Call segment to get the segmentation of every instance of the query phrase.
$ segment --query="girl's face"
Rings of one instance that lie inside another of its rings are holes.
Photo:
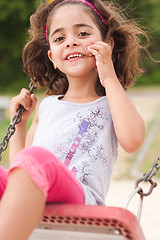
[[[85,75],[94,70],[95,71],[96,64],[95,57],[88,51],[87,47],[93,44],[98,41],[102,41],[101,33],[97,27],[94,23],[92,18],[91,18],[90,14],[87,14],[86,10],[83,6],[77,5],[66,5],[54,10],[55,11],[51,17],[50,23],[49,34],[50,50],[48,51],[48,55],[51,61],[55,63],[59,70],[66,74],[67,77],[81,77]]]

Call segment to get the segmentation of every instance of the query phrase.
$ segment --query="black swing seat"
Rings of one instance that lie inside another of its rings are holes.
[[[45,208],[44,214],[37,227],[33,232],[29,240],[63,240],[100,240],[145,240],[145,238],[139,222],[133,213],[125,209],[117,207],[95,206],[85,205],[63,204],[47,204]]]

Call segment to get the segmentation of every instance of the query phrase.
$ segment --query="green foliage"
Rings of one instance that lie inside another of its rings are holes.
[[[35,9],[38,1],[36,0],[12,0],[14,1],[0,0],[0,27],[1,31],[0,46],[0,87],[1,91],[5,90],[12,82],[16,82],[16,86],[20,83],[22,86],[21,81],[24,81],[25,76],[23,72],[23,66],[21,58],[23,46],[24,46],[27,35],[26,33],[29,26],[29,19],[31,15]]]
[[[1,31],[0,44],[0,92],[10,89],[19,91],[22,86],[26,87],[28,85],[28,81],[24,80],[27,78],[23,72],[22,55],[22,50],[25,44],[27,37],[27,31],[29,27],[29,20],[30,16],[35,10],[37,6],[43,0],[14,0],[10,1],[4,0],[0,0],[0,27]],[[158,53],[160,49],[160,17],[159,10],[160,0],[114,0],[124,7],[128,13],[128,16],[134,17],[137,20],[148,29],[149,35],[153,38],[151,39],[152,45],[150,51],[153,58],[158,59]],[[143,82],[143,84],[147,83],[151,78],[153,83],[158,83],[160,82],[158,77],[159,73],[159,64],[155,64],[151,60],[146,62],[145,63],[145,67],[146,75],[143,76],[147,79],[145,80],[138,81],[138,84]]]
[[[115,0],[115,2],[116,2],[124,7],[128,13],[129,14],[127,15],[132,17],[139,22],[140,22],[140,24],[150,29],[150,31],[152,31],[160,33],[160,25],[159,27],[160,17],[159,10],[160,0],[127,0],[129,1],[123,0]]]
[[[148,35],[150,39],[150,45],[149,52],[154,60],[160,61],[160,24],[159,26],[160,20],[160,16],[159,12],[160,0],[128,0],[130,1],[122,0],[116,0],[114,1],[123,6],[128,14],[128,16],[134,19],[138,22],[141,27],[145,30]],[[143,61],[144,74],[138,80],[136,84],[137,85],[147,85],[156,84],[154,85],[160,84],[160,63],[157,63],[153,61],[147,56]]]
[[[8,118],[2,122],[0,122],[0,143],[2,142],[3,138],[7,132],[7,129],[10,123],[9,115],[8,114]],[[8,165],[9,161],[9,144],[7,148],[3,153],[2,151],[2,160],[1,164],[5,166],[6,165]],[[34,113],[29,120],[27,124],[27,132],[30,127],[33,120]]]

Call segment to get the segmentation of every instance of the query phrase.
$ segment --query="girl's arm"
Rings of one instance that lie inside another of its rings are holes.
[[[130,153],[134,152],[138,150],[142,144],[144,139],[145,133],[144,121],[143,120],[137,111],[135,107],[126,94],[117,78],[115,77],[116,78],[106,79],[104,86],[106,90],[106,93],[110,109],[117,138],[120,144],[126,152],[130,152]]]
[[[88,49],[95,57],[96,61],[96,65],[98,73],[102,86],[104,86],[110,109],[117,138],[120,144],[124,150],[131,153],[137,151],[143,143],[145,132],[144,122],[143,120],[137,111],[135,107],[127,96],[116,75],[113,64],[112,59],[112,51],[114,43],[111,40],[110,44],[99,41],[98,42],[88,47]]]
[[[12,161],[18,153],[19,152],[25,147],[26,136],[27,128],[27,123],[29,118],[33,112],[36,106],[37,101],[35,95],[30,93],[31,92],[26,89],[22,89],[19,95],[15,97],[11,100],[10,107],[10,115],[11,119],[14,117],[20,105],[22,105],[25,109],[26,110],[22,115],[22,119],[20,123],[16,125],[16,130],[14,134],[11,138],[10,141],[9,154],[9,158],[10,164]]]

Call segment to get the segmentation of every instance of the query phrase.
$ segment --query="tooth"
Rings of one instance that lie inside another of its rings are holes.
[[[72,58],[78,57],[82,57],[84,55],[80,54],[73,54],[75,55],[70,55],[66,58],[69,60]]]

